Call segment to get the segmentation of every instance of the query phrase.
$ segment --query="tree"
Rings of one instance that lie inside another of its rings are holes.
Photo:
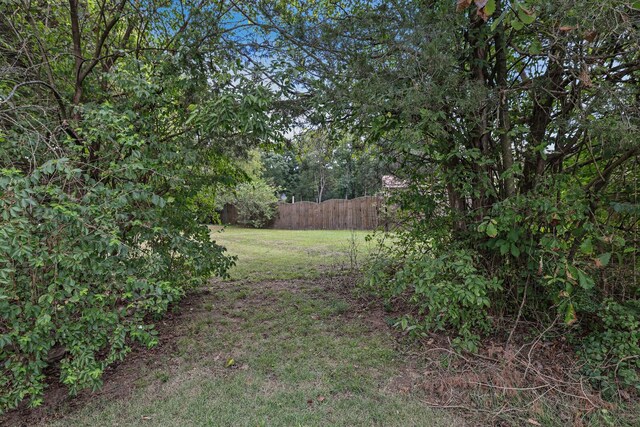
[[[458,331],[460,344],[472,349],[483,331],[490,327],[489,314],[551,323],[558,316],[570,329],[579,325],[591,339],[579,349],[603,388],[616,385],[599,374],[608,367],[625,365],[625,377],[619,383],[638,383],[637,322],[614,326],[603,319],[604,313],[618,311],[638,320],[637,256],[638,174],[640,103],[639,11],[636,2],[613,0],[599,3],[558,1],[416,1],[373,2],[349,0],[340,2],[311,2],[293,7],[283,2],[263,2],[242,12],[276,35],[274,45],[297,71],[300,103],[308,105],[317,124],[342,128],[361,136],[384,153],[390,167],[411,184],[398,200],[409,218],[399,246],[404,250],[389,255],[395,262],[390,276],[379,274],[378,290],[393,300],[397,292],[411,292],[420,314],[414,325],[426,328],[448,327]],[[441,300],[437,288],[450,293],[448,302]],[[626,277],[615,286],[611,286],[612,277]],[[458,280],[464,272],[474,280]]]
[[[150,346],[157,342],[150,320],[160,315],[189,288],[216,274],[224,275],[234,260],[210,239],[210,233],[184,205],[203,187],[236,176],[231,157],[276,137],[279,127],[278,111],[270,110],[271,89],[244,73],[233,52],[233,25],[223,2],[105,2],[69,0],[68,6],[38,2],[1,3],[0,8],[0,355],[0,410],[12,407],[27,397],[33,406],[40,404],[45,382],[44,368],[59,361],[61,381],[73,392],[85,387],[97,387],[106,367],[127,355],[134,340]]]
[[[335,150],[334,155],[335,160],[333,171],[335,184],[327,198],[337,198],[352,199],[357,197],[375,195],[381,188],[382,177],[386,168],[383,161],[374,154],[375,150],[365,147],[361,148],[357,148],[352,137],[348,137],[340,141]]]
[[[267,182],[274,186],[280,188],[281,193],[286,195],[287,199],[291,200],[295,190],[299,184],[299,169],[300,167],[295,154],[293,151],[284,151],[283,153],[273,152],[263,152],[263,159],[264,169],[262,176]]]
[[[308,132],[300,139],[299,148],[299,159],[301,171],[300,188],[302,195],[308,197],[306,191],[310,190],[317,203],[323,202],[326,191],[333,183],[333,176],[331,172],[333,167],[333,145],[327,133],[320,131],[315,132]]]
[[[372,149],[357,146],[353,137],[349,135],[330,137],[335,138],[334,142],[309,144],[308,140],[314,138],[312,133],[292,142],[299,154],[295,155],[293,151],[289,151],[284,154],[268,153],[263,156],[265,167],[263,175],[268,181],[279,187],[290,201],[294,196],[299,200],[318,200],[318,195],[322,192],[322,200],[333,199],[349,199],[374,194],[381,188],[381,178],[386,169],[381,160]]]

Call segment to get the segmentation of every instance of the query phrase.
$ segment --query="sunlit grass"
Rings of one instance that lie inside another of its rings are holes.
[[[366,236],[372,233],[365,231],[331,230],[288,230],[256,229],[232,227],[212,227],[212,237],[215,241],[228,249],[229,254],[238,256],[237,265],[229,271],[232,279],[260,280],[277,279],[312,278],[327,275],[341,274],[359,267],[376,244],[372,241],[366,241]]]

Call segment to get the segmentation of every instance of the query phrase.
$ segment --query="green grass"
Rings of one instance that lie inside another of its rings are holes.
[[[211,227],[213,240],[227,248],[230,254],[238,256],[237,265],[230,271],[231,279],[256,280],[310,278],[343,273],[356,267],[361,263],[372,248],[375,243],[365,241],[365,237],[371,232],[363,231],[333,230],[285,230],[255,229],[232,227]]]
[[[433,365],[402,354],[408,348],[398,342],[384,322],[384,313],[370,312],[353,301],[347,288],[354,280],[343,273],[351,269],[352,236],[359,261],[363,259],[371,248],[364,240],[365,232],[259,230],[228,228],[223,233],[212,228],[212,235],[238,257],[238,265],[232,272],[233,281],[214,280],[192,304],[179,307],[182,316],[170,332],[160,336],[161,351],[144,359],[126,361],[118,369],[123,375],[107,381],[105,388],[113,391],[92,398],[78,409],[70,409],[63,404],[50,410],[65,415],[49,425],[64,426],[412,426],[492,425],[497,419],[478,412],[472,418],[450,409],[432,409],[424,402],[434,397],[420,390]],[[564,426],[569,422],[563,416],[562,403],[542,399],[540,412],[516,414],[504,425],[533,425],[525,421],[532,416],[545,426]],[[591,426],[635,425],[616,414],[601,411],[584,423]],[[488,408],[502,411],[502,407],[491,408],[496,393],[490,391],[475,397],[480,401],[488,401]],[[530,403],[513,399],[512,405],[527,407]],[[438,373],[432,378],[437,386]]]
[[[182,310],[188,314],[171,334],[172,350],[145,361],[136,379],[129,381],[133,391],[126,396],[93,399],[81,409],[72,411],[52,425],[63,426],[360,426],[439,426],[462,425],[462,421],[444,410],[434,410],[425,405],[420,394],[407,391],[403,357],[396,349],[396,341],[377,314],[356,312],[349,292],[342,289],[353,280],[341,274],[350,268],[350,249],[352,233],[348,231],[287,231],[228,228],[223,232],[211,231],[216,239],[238,257],[238,265],[231,274],[237,281],[215,281],[195,304]],[[365,232],[355,232],[359,256],[366,254]]]
[[[398,355],[393,347],[393,339],[387,332],[376,330],[364,322],[344,317],[346,301],[327,295],[309,282],[299,282],[290,289],[241,285],[215,296],[217,310],[211,312],[202,305],[194,309],[193,320],[178,343],[177,354],[166,359],[160,367],[144,374],[132,396],[122,400],[95,403],[56,425],[151,425],[174,426],[192,425],[213,426],[369,426],[373,425],[418,426],[448,426],[455,422],[447,414],[433,412],[416,397],[396,392],[392,383],[398,372]],[[228,368],[230,358],[234,360],[234,365]]]

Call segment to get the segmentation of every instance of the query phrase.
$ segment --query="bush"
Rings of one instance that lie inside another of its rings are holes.
[[[0,409],[13,407],[29,396],[31,406],[39,405],[45,385],[44,369],[52,362],[52,353],[62,353],[60,377],[72,392],[87,387],[99,387],[104,369],[127,354],[133,340],[151,347],[156,340],[149,316],[160,315],[189,288],[215,273],[223,274],[233,261],[223,254],[223,249],[210,242],[208,230],[180,217],[174,205],[142,184],[110,189],[96,181],[77,192],[66,192],[64,188],[89,178],[64,159],[44,163],[27,176],[17,170],[0,170],[0,358],[3,362],[0,378]]]
[[[621,207],[614,203],[595,211],[583,188],[568,179],[553,179],[536,189],[535,194],[517,195],[495,203],[483,218],[471,214],[463,218],[467,226],[462,230],[451,230],[451,224],[461,219],[448,212],[435,212],[434,201],[410,188],[397,198],[404,227],[397,235],[395,241],[372,266],[368,274],[369,288],[389,302],[402,298],[404,315],[396,325],[413,332],[449,329],[458,335],[456,342],[460,348],[473,352],[481,335],[491,330],[490,315],[510,323],[516,318],[547,325],[553,322],[564,323],[566,335],[573,342],[584,366],[584,371],[606,395],[615,396],[619,388],[640,389],[640,291],[633,279],[637,269],[636,249],[631,246],[633,217],[627,212],[636,205]],[[624,227],[616,226],[616,221],[627,221]]]
[[[458,335],[454,342],[459,348],[469,351],[476,351],[480,333],[489,331],[491,326],[487,310],[491,306],[490,297],[492,293],[502,288],[499,279],[489,279],[483,276],[476,266],[477,255],[467,250],[452,250],[441,253],[423,252],[413,249],[409,253],[395,259],[394,263],[384,262],[373,263],[369,272],[369,287],[389,304],[400,296],[412,310],[400,319],[396,325],[414,333],[430,330],[441,330],[452,329]]]
[[[584,363],[584,371],[598,387],[602,389],[604,395],[610,398],[616,396],[620,387],[627,388],[634,388],[640,392],[640,302],[636,300],[624,304],[620,304],[612,300],[605,300],[598,312],[600,326],[587,337],[580,346],[579,354]]]
[[[238,224],[258,228],[263,227],[275,218],[277,211],[277,207],[278,199],[276,195],[277,189],[261,179],[255,179],[254,181],[239,184],[231,191],[225,191],[219,197],[217,204],[219,209],[226,204],[231,204],[237,209],[238,215]]]
[[[68,13],[25,4],[0,4],[0,26],[11,25],[15,32],[2,32],[2,68],[0,118],[0,413],[28,398],[30,406],[40,405],[45,384],[45,369],[55,364],[60,370],[60,379],[73,393],[84,387],[98,387],[106,367],[125,356],[135,342],[150,347],[157,342],[152,324],[189,289],[216,275],[225,275],[234,260],[211,240],[210,232],[185,205],[206,185],[238,183],[227,172],[232,150],[242,152],[270,137],[275,127],[266,112],[268,91],[239,75],[230,83],[222,69],[237,66],[218,59],[213,51],[203,54],[204,38],[193,51],[183,44],[199,30],[191,25],[187,39],[155,30],[160,22],[164,28],[177,28],[172,7],[122,2],[117,12],[109,6],[80,3]],[[36,51],[50,58],[64,58],[74,42],[88,61],[56,60],[43,67],[27,60]],[[70,18],[80,20],[81,43],[72,37]],[[209,34],[211,21],[202,17]],[[95,34],[103,35],[98,44]]]

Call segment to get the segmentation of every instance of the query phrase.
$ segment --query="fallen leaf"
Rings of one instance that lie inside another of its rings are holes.
[[[583,69],[580,74],[579,76],[579,80],[582,82],[585,87],[591,87],[593,86],[592,81],[586,69]]]
[[[471,0],[458,0],[457,2],[456,11],[459,12],[463,11],[468,8],[471,4]]]
[[[631,401],[631,395],[626,391],[622,389],[619,389],[619,395],[626,401]]]
[[[325,399],[325,397],[323,396],[318,396],[317,399],[318,402],[323,402]]]
[[[577,28],[573,26],[562,26],[558,29],[562,32],[568,32],[573,30]]]
[[[228,359],[228,360],[226,364],[226,367],[230,367],[234,365],[235,365],[235,360],[232,358]]]
[[[527,422],[530,424],[537,426],[541,426],[541,424],[537,421],[533,419],[529,418],[528,420],[527,418]]]
[[[596,38],[598,33],[594,30],[590,31],[585,32],[583,36],[586,41],[592,42]]]

